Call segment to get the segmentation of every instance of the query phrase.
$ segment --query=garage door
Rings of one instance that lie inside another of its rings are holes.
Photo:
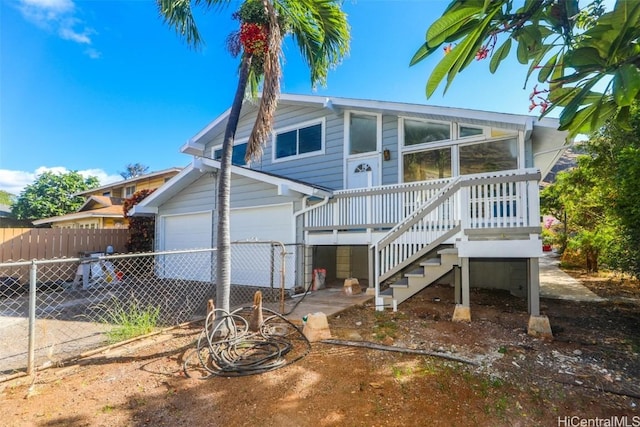
[[[162,236],[161,249],[165,251],[211,248],[212,230],[212,212],[167,216],[161,217]],[[188,280],[211,281],[213,260],[211,252],[200,252],[198,253],[176,254],[162,255],[157,257],[156,262],[157,273],[160,277]]]
[[[163,232],[164,240],[162,250],[192,249],[211,248],[212,228],[211,212],[200,213],[168,216],[163,217]]]
[[[295,242],[293,235],[293,208],[292,204],[283,204],[281,205],[267,206],[251,208],[232,209],[230,217],[231,235],[231,240],[236,241],[241,240],[278,241],[286,244]]]
[[[230,226],[231,241],[250,241],[263,242],[274,241],[286,244],[294,243],[293,218],[293,207],[291,203],[279,205],[236,209],[231,210]],[[266,286],[280,286],[282,255],[282,247],[261,243],[254,244],[242,244],[232,245],[231,252],[231,261],[232,267],[231,278],[233,285]],[[287,246],[286,263],[285,288],[290,289],[295,286],[295,250]]]

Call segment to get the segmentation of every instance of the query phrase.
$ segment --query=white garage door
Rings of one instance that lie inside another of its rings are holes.
[[[261,242],[274,241],[286,244],[294,243],[293,216],[293,204],[283,204],[279,205],[236,209],[231,210],[230,226],[231,241],[254,241]],[[258,243],[254,245],[240,244],[232,245],[231,254],[232,271],[231,276],[232,283],[237,285],[280,286],[281,274],[282,251],[281,247]],[[295,249],[285,248],[287,255],[285,278],[285,286],[288,290],[295,286]]]
[[[212,212],[165,216],[161,218],[162,236],[161,249],[165,251],[211,248],[212,230]],[[197,253],[161,255],[157,257],[156,262],[157,274],[162,277],[188,280],[211,281],[213,260],[211,252],[201,252]]]
[[[295,242],[293,234],[293,208],[292,204],[284,204],[280,205],[268,206],[252,208],[246,208],[232,209],[230,217],[231,237],[231,241],[245,240],[272,241],[278,241],[286,244]]]
[[[211,248],[212,226],[211,212],[200,213],[168,216],[163,217],[163,234],[164,238],[162,250],[192,249]]]

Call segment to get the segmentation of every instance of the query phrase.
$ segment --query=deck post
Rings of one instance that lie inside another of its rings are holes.
[[[462,304],[461,280],[461,267],[459,266],[454,266],[454,300],[455,304]]]
[[[366,295],[375,295],[376,282],[377,280],[375,273],[375,246],[369,246],[368,265],[368,286],[366,290]]]
[[[539,263],[539,260],[536,256],[528,259],[528,296],[528,307],[529,313],[533,316],[538,316],[540,313],[540,305],[539,301],[540,295]]]
[[[461,302],[456,304],[452,320],[458,322],[471,322],[470,309],[470,282],[469,261],[469,257],[461,257]]]
[[[546,315],[540,315],[540,301],[539,303],[540,293],[539,266],[539,258],[533,257],[528,259],[528,290],[527,294],[528,298],[528,307],[530,315],[528,323],[528,334],[534,336],[549,339],[553,338],[549,320]]]

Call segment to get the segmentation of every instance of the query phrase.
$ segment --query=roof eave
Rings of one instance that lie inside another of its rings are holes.
[[[181,146],[180,151],[181,153],[196,156],[204,156],[205,145],[201,143],[197,142],[192,138],[187,141],[186,143]]]

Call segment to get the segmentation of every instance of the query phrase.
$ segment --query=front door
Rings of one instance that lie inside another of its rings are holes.
[[[352,189],[370,187],[380,185],[380,159],[378,154],[374,154],[375,155],[361,157],[351,158],[347,160],[347,165],[346,188]]]
[[[345,151],[346,157],[345,166],[346,170],[345,177],[345,188],[351,189],[368,187],[380,185],[380,157],[382,134],[382,116],[377,114],[350,112],[345,115],[346,123],[347,148]]]

